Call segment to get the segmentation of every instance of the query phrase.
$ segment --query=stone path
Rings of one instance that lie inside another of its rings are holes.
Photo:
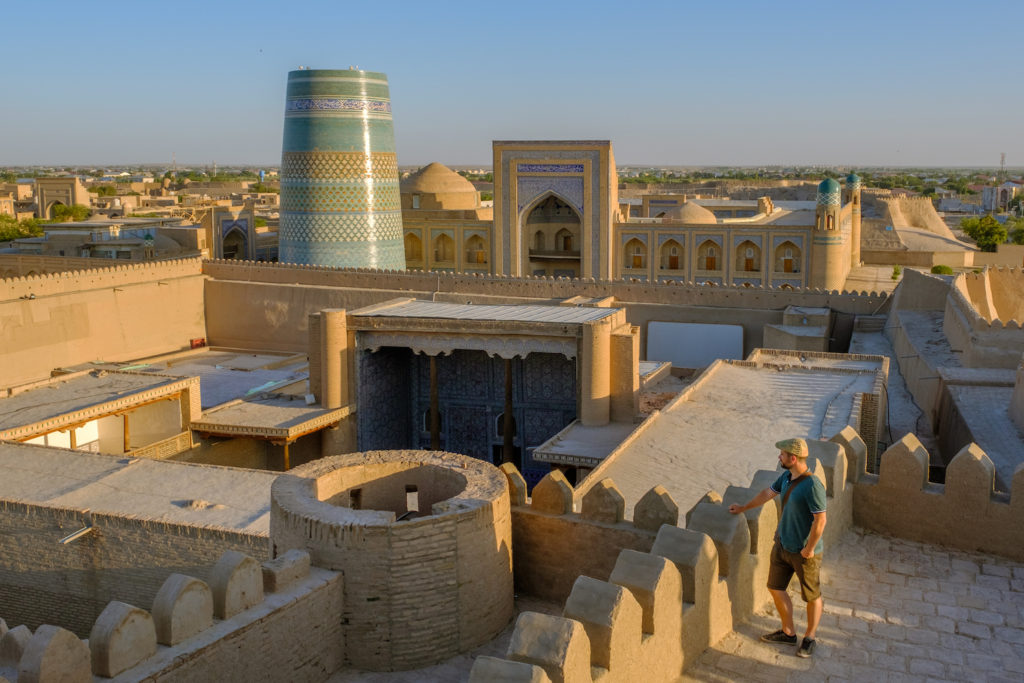
[[[819,682],[845,681],[900,682],[967,681],[1024,682],[1024,563],[852,531],[835,550],[826,555],[823,567],[824,614],[818,632],[818,647],[812,659],[797,659],[794,647],[772,646],[758,641],[759,634],[779,628],[773,610],[762,612],[706,652],[681,680],[688,682],[760,681]],[[793,592],[799,636],[806,619],[798,593]]]

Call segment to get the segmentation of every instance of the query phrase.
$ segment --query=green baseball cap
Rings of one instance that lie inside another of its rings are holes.
[[[789,453],[798,458],[807,458],[809,453],[806,440],[802,438],[792,438],[777,442],[775,445],[779,450]]]

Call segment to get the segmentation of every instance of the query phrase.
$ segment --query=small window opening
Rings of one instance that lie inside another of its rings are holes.
[[[356,488],[351,490],[350,495],[350,509],[357,510],[361,509],[362,501],[362,492],[361,488]]]
[[[418,494],[417,485],[405,485],[406,497],[406,507],[407,511],[415,512],[419,512]]]

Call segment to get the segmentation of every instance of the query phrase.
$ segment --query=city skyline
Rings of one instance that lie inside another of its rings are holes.
[[[329,3],[306,3],[287,13],[273,2],[201,4],[189,1],[176,4],[173,12],[136,6],[121,19],[60,1],[55,10],[79,39],[46,41],[23,29],[8,41],[12,54],[27,55],[8,78],[9,105],[0,109],[0,166],[158,164],[276,165],[280,160],[286,72],[298,68],[361,68],[389,75],[399,164],[490,165],[492,139],[610,139],[619,165],[686,166],[937,166],[998,167],[1000,152],[1012,168],[1024,161],[1024,143],[1016,114],[1024,104],[1024,91],[1013,87],[1013,44],[992,33],[992,26],[1022,25],[1024,5],[997,2],[973,14],[960,3],[853,4],[787,3],[768,11],[750,2],[712,8],[654,1],[628,13],[612,3],[521,3],[503,8],[451,2],[432,14],[412,3],[339,8]],[[31,7],[18,4],[7,11],[12,26],[40,25]]]

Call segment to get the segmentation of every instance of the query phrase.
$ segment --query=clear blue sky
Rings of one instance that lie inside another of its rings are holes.
[[[1003,151],[1010,166],[1024,166],[1024,86],[1019,35],[1024,28],[1024,2],[727,2],[414,1],[234,2],[104,3],[58,1],[6,3],[3,13],[6,68],[0,84],[0,165],[169,163],[173,153],[181,164],[278,164],[287,72],[302,65],[317,68],[360,68],[388,73],[400,164],[490,164],[492,139],[611,139],[619,164],[726,165],[791,164],[888,165],[997,165]]]

